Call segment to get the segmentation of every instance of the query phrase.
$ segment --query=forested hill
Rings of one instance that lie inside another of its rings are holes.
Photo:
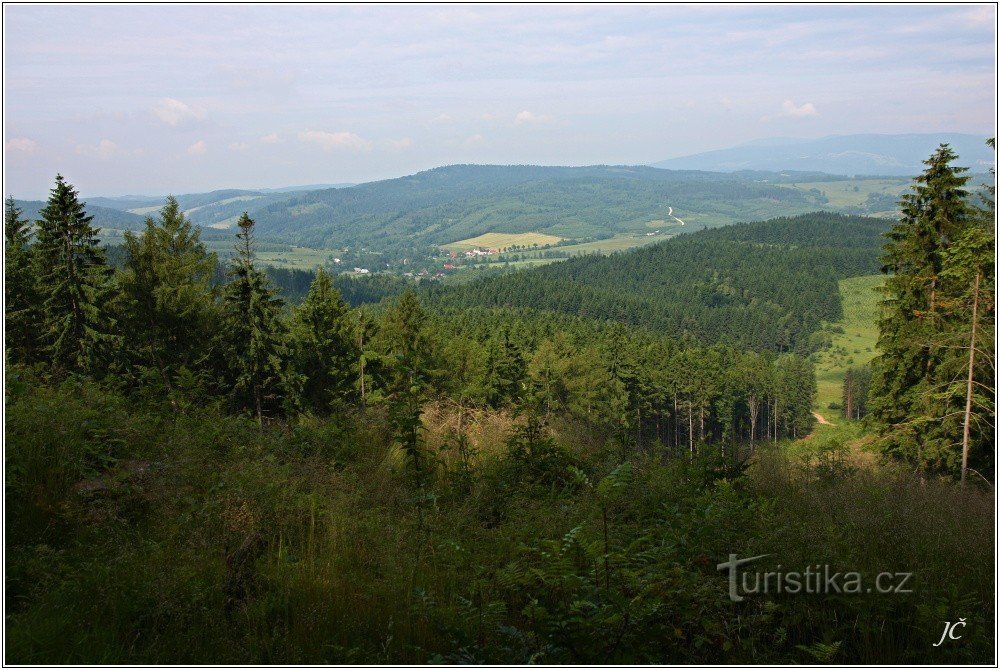
[[[690,336],[702,342],[726,342],[759,350],[809,352],[821,344],[817,331],[822,321],[834,321],[842,315],[837,283],[840,278],[878,272],[878,253],[889,224],[887,220],[817,213],[693,233],[632,252],[605,257],[587,256],[531,270],[473,281],[466,285],[431,289],[431,301],[442,308],[529,308],[626,323],[678,336]]]
[[[254,214],[261,236],[312,247],[374,246],[385,248],[451,243],[489,232],[518,233],[538,232],[565,238],[610,237],[616,234],[681,226],[669,215],[671,209],[690,226],[719,225],[744,220],[802,213],[818,209],[826,201],[820,193],[774,183],[781,175],[739,175],[666,170],[637,166],[555,167],[455,165],[430,170],[405,177],[340,189],[309,192],[263,208]]]
[[[145,217],[122,210],[88,203],[86,208],[87,214],[93,216],[93,225],[98,228],[109,228],[119,230],[132,230],[137,231],[143,229]],[[46,202],[38,201],[25,201],[19,200],[14,203],[23,213],[26,219],[33,222],[40,218],[40,210],[45,207]]]

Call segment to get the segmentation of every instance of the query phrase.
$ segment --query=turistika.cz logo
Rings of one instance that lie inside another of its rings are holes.
[[[744,595],[765,594],[859,594],[863,593],[896,594],[911,593],[912,573],[905,572],[897,573],[881,572],[867,586],[861,573],[835,571],[828,565],[811,565],[800,571],[786,571],[779,564],[776,570],[763,572],[739,571],[740,567],[771,555],[767,554],[740,559],[737,554],[729,554],[729,561],[717,565],[718,571],[728,571],[729,595],[733,602],[743,602]]]

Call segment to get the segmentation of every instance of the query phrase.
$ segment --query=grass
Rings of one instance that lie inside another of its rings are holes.
[[[828,420],[835,421],[839,413],[829,409],[829,403],[840,403],[842,382],[848,367],[866,364],[876,355],[878,308],[880,297],[877,291],[884,281],[882,274],[842,279],[839,284],[845,317],[839,322],[826,327],[831,335],[832,343],[830,347],[816,355],[817,393],[817,411]]]
[[[540,246],[556,244],[564,238],[541,233],[519,233],[515,234],[503,233],[486,233],[481,235],[452,243],[444,246],[445,248],[456,251],[462,251],[477,248],[499,249],[503,250],[512,246],[529,247],[536,245]]]
[[[648,236],[644,235],[634,236],[618,236],[603,240],[559,247],[558,251],[564,251],[572,255],[580,254],[599,253],[605,254],[632,249],[664,240],[671,236],[661,233],[660,235]]]
[[[895,179],[876,179],[848,180],[824,182],[811,182],[792,185],[795,188],[805,191],[816,189],[820,191],[829,199],[828,206],[836,208],[854,207],[862,205],[870,193],[885,194],[897,196],[903,193],[911,184],[910,180],[903,178]]]
[[[329,257],[335,254],[334,250],[325,250],[302,247],[292,247],[290,251],[270,252],[257,252],[257,258],[260,263],[274,267],[287,269],[310,270],[325,266]]]

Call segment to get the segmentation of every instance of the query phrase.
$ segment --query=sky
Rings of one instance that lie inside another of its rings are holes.
[[[377,180],[453,163],[577,165],[643,164],[769,137],[820,137],[833,134],[939,132],[993,133],[996,119],[996,9],[995,5],[843,6],[594,6],[439,5],[435,6],[112,6],[9,5],[4,5],[4,190],[20,198],[43,198],[59,171],[85,195],[159,194]]]

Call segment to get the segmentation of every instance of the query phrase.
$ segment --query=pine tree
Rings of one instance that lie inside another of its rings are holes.
[[[126,262],[118,276],[124,299],[123,319],[126,323],[127,350],[138,368],[154,370],[168,394],[173,395],[176,375],[182,370],[190,371],[206,358],[208,346],[217,327],[215,297],[211,282],[216,268],[216,256],[208,253],[200,239],[200,233],[182,213],[175,198],[169,196],[156,221],[148,217],[142,235],[125,232]]]
[[[265,418],[282,413],[294,399],[294,379],[288,369],[288,354],[285,342],[286,330],[280,316],[283,303],[264,272],[254,266],[254,222],[245,212],[236,223],[241,231],[237,235],[236,256],[231,263],[229,274],[232,279],[224,289],[224,299],[233,402],[238,408],[251,410],[261,428]]]
[[[116,324],[111,314],[113,294],[109,278],[111,272],[97,238],[97,230],[91,226],[93,217],[87,215],[75,189],[58,174],[46,206],[41,210],[34,256],[37,263],[38,290],[42,306],[42,338],[45,354],[56,369],[65,371],[101,373],[117,352],[121,338],[114,334]]]
[[[7,359],[12,362],[22,363],[37,359],[38,349],[38,306],[34,270],[30,246],[31,238],[30,222],[22,217],[22,212],[16,205],[13,197],[8,197],[5,202],[4,226],[5,246],[4,251],[5,339]]]
[[[357,356],[350,332],[349,308],[333,285],[331,277],[321,268],[315,276],[307,296],[295,313],[292,330],[293,334],[297,372],[304,378],[302,397],[304,403],[315,411],[326,413],[337,406],[350,400],[353,395],[353,369]]]

